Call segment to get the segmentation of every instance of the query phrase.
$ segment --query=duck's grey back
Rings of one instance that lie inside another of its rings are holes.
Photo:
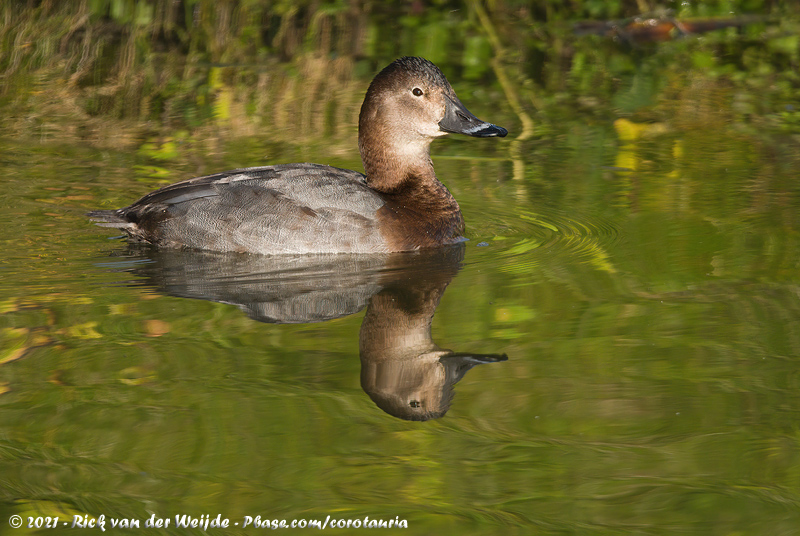
[[[365,176],[357,172],[316,164],[287,164],[236,170],[187,180],[163,188],[147,195],[129,207],[115,211],[99,211],[91,215],[108,226],[123,228],[131,237],[166,247],[186,247],[222,251],[231,251],[267,254],[302,253],[375,253],[388,251],[379,230],[376,213],[385,204],[381,197],[366,186]]]

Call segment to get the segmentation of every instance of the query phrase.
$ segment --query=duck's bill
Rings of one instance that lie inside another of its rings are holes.
[[[506,129],[483,121],[474,116],[457,98],[453,99],[446,97],[445,115],[439,123],[440,129],[445,132],[463,134],[478,137],[505,137],[508,133]]]

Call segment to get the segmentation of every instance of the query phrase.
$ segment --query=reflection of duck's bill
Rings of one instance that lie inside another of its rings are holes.
[[[509,360],[506,354],[477,354],[453,353],[441,358],[441,361],[450,360],[456,360],[475,365],[505,361]]]
[[[475,137],[505,137],[508,133],[506,129],[483,121],[474,116],[460,101],[457,97],[449,97],[445,96],[445,114],[441,121],[438,123],[441,130],[446,132],[463,134]]]
[[[477,354],[455,353],[441,357],[440,361],[445,368],[448,384],[452,385],[460,381],[467,372],[477,365],[506,361],[509,358],[504,354]]]

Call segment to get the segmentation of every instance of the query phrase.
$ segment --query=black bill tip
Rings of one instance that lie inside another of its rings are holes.
[[[477,137],[503,137],[507,136],[508,132],[505,128],[489,123],[485,123],[480,129],[473,133],[467,133],[470,135]]]

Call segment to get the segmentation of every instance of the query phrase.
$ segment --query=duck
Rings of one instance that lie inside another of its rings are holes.
[[[430,154],[432,140],[451,134],[462,134],[474,137],[506,137],[508,130],[477,118],[465,107],[440,69],[427,59],[407,56],[397,59],[380,71],[370,83],[358,119],[358,145],[365,173],[312,163],[279,164],[238,169],[187,179],[155,190],[127,207],[114,210],[95,210],[87,214],[98,226],[121,229],[130,240],[159,247],[270,255],[286,254],[391,253],[439,247],[464,241],[465,222],[457,201],[436,176]]]

